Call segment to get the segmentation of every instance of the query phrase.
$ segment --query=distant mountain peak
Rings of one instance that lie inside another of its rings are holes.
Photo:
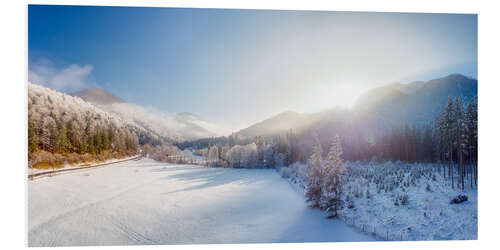
[[[470,79],[470,78],[461,74],[457,73],[452,73],[454,74],[451,74],[447,76],[443,77],[444,78],[453,78],[466,79]]]
[[[84,90],[75,92],[70,95],[74,96],[79,97],[86,101],[94,104],[103,105],[108,105],[116,103],[126,103],[126,101],[115,95],[103,89],[99,88],[90,88]]]

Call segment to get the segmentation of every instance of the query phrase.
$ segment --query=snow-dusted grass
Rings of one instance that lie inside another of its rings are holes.
[[[54,170],[69,169],[84,167],[90,167],[103,164],[110,164],[116,162],[124,161],[132,159],[138,157],[138,155],[133,155],[135,156],[131,156],[117,159],[118,158],[109,159],[101,162],[87,163],[82,163],[72,164],[66,163],[62,166],[64,167],[52,168],[44,169],[32,168],[28,168],[28,175],[39,173],[50,172]]]
[[[431,164],[377,163],[347,163],[349,181],[343,187],[345,200],[350,201],[346,203],[354,206],[350,208],[346,207],[338,213],[341,220],[366,232],[374,234],[381,238],[391,240],[468,240],[477,239],[477,189],[468,187],[463,192],[457,188],[452,189],[449,180],[444,180],[440,174],[436,172],[436,166]],[[295,174],[290,169],[281,171],[297,190],[304,191],[306,182],[302,174]],[[464,194],[468,196],[468,201],[460,204],[450,204],[450,200],[459,194]],[[403,206],[401,203],[401,198],[407,195],[408,200]],[[296,165],[294,169],[304,169]]]
[[[288,183],[273,170],[267,169],[227,169],[162,163],[147,159],[136,161],[130,161],[68,174],[38,179],[28,183],[28,241],[30,246],[118,245],[139,244],[191,244],[214,243],[328,242],[333,241],[373,241],[375,237],[365,234],[337,220],[326,220],[320,211],[308,208],[302,195],[293,191]]]

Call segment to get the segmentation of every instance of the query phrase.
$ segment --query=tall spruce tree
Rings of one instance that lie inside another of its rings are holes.
[[[327,209],[327,211],[333,212],[333,216],[337,216],[337,210],[342,208],[344,202],[341,200],[342,186],[343,182],[342,178],[344,173],[346,169],[343,162],[342,157],[343,152],[340,138],[337,134],[333,140],[328,154],[327,159],[326,167],[324,171],[325,177],[323,183],[323,199],[322,206]]]
[[[467,142],[468,159],[470,171],[470,185],[477,184],[477,170],[476,166],[477,156],[477,97],[469,102],[466,108],[465,115],[465,123],[468,141]]]
[[[460,182],[462,190],[464,190],[464,177],[463,156],[466,151],[466,147],[467,139],[465,131],[465,127],[463,109],[461,98],[457,96],[455,103],[454,114],[455,112],[454,135],[455,137],[454,142],[456,150],[457,159],[458,165],[458,170],[460,177]]]
[[[37,145],[35,136],[35,131],[34,126],[32,122],[29,122],[28,125],[28,156],[30,159],[31,154],[35,152],[37,149]]]
[[[443,132],[444,141],[446,141],[446,154],[448,162],[448,175],[451,179],[452,183],[452,188],[454,188],[454,184],[453,153],[453,148],[454,136],[453,132],[454,124],[454,112],[453,101],[452,97],[449,97],[447,102],[443,110],[442,118]]]
[[[315,144],[313,149],[313,153],[310,157],[309,165],[308,178],[308,182],[306,191],[306,195],[307,201],[311,202],[311,207],[319,207],[321,201],[322,193],[322,189],[323,179],[324,173],[322,163],[322,148],[320,142],[316,137]]]

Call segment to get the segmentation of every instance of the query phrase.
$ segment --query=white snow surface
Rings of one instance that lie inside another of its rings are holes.
[[[327,220],[319,210],[308,208],[302,194],[294,191],[286,180],[281,178],[275,170],[257,169],[226,169],[162,163],[145,158],[138,161],[130,161],[111,165],[106,167],[84,170],[57,176],[38,179],[28,183],[28,246],[132,245],[143,244],[184,244],[306,242],[373,241],[377,239],[337,220]]]

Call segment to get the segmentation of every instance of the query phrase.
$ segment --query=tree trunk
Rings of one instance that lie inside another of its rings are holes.
[[[462,191],[464,191],[464,174],[465,170],[464,172],[465,167],[464,167],[462,158],[463,158],[462,154],[460,152],[460,161],[461,177],[462,187]]]
[[[452,156],[453,152],[451,146],[450,148],[450,175],[452,183],[452,189],[454,189],[454,169],[453,154]]]
[[[478,157],[475,153],[474,158],[475,165],[474,163],[475,168],[474,170],[475,174],[475,178],[474,178],[476,189],[477,187],[478,171]]]
[[[471,151],[469,148],[468,152],[467,167],[468,165],[467,170],[467,176],[466,176],[468,180],[470,177],[471,184],[470,182],[471,186],[469,187],[473,188],[472,183],[472,167],[471,169],[472,164],[471,164],[472,162],[472,158]]]
[[[444,163],[442,168],[443,170],[443,178],[446,179],[446,165],[444,152],[442,152],[440,158],[441,156],[442,162],[443,163]]]

